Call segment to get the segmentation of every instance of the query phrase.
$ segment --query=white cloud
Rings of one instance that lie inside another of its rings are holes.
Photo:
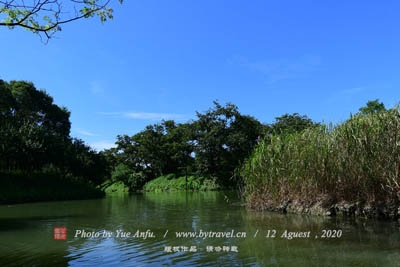
[[[106,115],[111,116],[124,117],[133,119],[148,120],[156,121],[157,120],[181,120],[185,119],[185,115],[181,114],[167,113],[158,113],[138,112],[99,112],[98,114]]]
[[[109,149],[115,147],[116,147],[115,143],[114,143],[107,141],[101,141],[99,142],[98,142],[90,144],[90,146],[98,151],[104,150],[105,149]]]
[[[98,136],[98,135],[93,133],[80,128],[77,128],[75,131],[76,133],[87,136]]]
[[[181,114],[177,114],[161,113],[154,113],[136,112],[129,112],[124,114],[124,116],[131,118],[137,119],[152,120],[159,120],[166,119],[164,120],[171,119],[182,119],[185,117]]]

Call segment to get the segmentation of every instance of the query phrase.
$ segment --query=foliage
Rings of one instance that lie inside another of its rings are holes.
[[[214,101],[215,108],[207,110],[204,114],[197,113],[198,120],[193,123],[195,131],[195,135],[194,140],[196,144],[194,151],[196,156],[196,168],[200,173],[212,176],[218,177],[219,183],[227,185],[230,180],[237,165],[249,155],[256,143],[258,138],[263,135],[263,127],[261,123],[252,117],[243,115],[239,113],[237,106],[229,103],[224,107],[220,105],[217,101]]]
[[[363,114],[368,114],[376,112],[384,111],[386,110],[385,106],[382,102],[380,103],[379,104],[379,99],[375,99],[377,100],[369,101],[368,101],[365,107],[362,107],[358,110]]]
[[[69,0],[65,1],[59,0],[33,0],[29,1],[19,0],[0,0],[0,26],[6,26],[12,29],[15,27],[20,27],[37,34],[44,34],[47,40],[51,38],[56,32],[61,31],[61,27],[62,25],[76,20],[98,16],[102,23],[109,19],[113,19],[113,9],[109,7],[109,5],[111,0]],[[69,16],[65,14],[74,14]],[[118,1],[122,4],[122,0]]]
[[[108,180],[102,185],[102,189],[105,193],[120,192],[129,192],[130,190],[130,188],[123,183],[125,182],[119,181],[115,182],[111,182]]]
[[[183,190],[196,191],[207,191],[218,190],[222,188],[216,183],[216,178],[207,178],[203,176],[196,176],[192,175],[188,176],[186,181],[186,176],[176,177],[176,174],[170,174],[161,176],[149,182],[142,188],[146,191],[179,191]]]
[[[276,135],[283,134],[283,133],[288,134],[292,133],[299,132],[307,128],[313,127],[319,125],[319,123],[315,123],[305,115],[302,116],[297,113],[293,113],[295,114],[285,114],[279,117],[276,117],[276,121],[269,127],[269,132]]]
[[[0,120],[0,165],[2,169],[23,169],[28,170],[42,168],[46,162],[46,157],[56,159],[60,150],[60,147],[69,136],[70,126],[69,118],[70,114],[65,108],[61,108],[53,104],[53,100],[46,92],[36,90],[32,83],[11,81],[9,84],[0,80],[0,93],[2,96]]]
[[[181,175],[188,173],[196,173],[209,176],[217,177],[217,183],[224,185],[233,184],[237,182],[230,179],[233,175],[236,166],[250,154],[257,141],[265,132],[264,126],[258,121],[252,117],[240,114],[236,106],[228,103],[224,108],[218,102],[214,102],[215,107],[203,113],[197,113],[198,120],[180,124],[170,120],[148,126],[142,131],[130,137],[126,135],[118,136],[117,148],[105,152],[115,166],[121,163],[126,165],[134,173],[140,173],[145,176],[145,181],[149,181],[157,177],[170,173]]]
[[[126,182],[129,176],[130,175],[132,174],[132,170],[126,165],[122,163],[116,166],[112,174],[112,181],[114,182],[119,181]]]
[[[136,173],[125,164],[123,163],[119,163],[115,168],[112,173],[112,179],[111,177],[112,182],[116,183],[117,182],[121,182],[130,189],[128,190],[130,191],[141,190],[146,181],[146,177],[141,173]]]
[[[13,81],[9,83],[0,80],[0,170],[11,172],[19,170],[25,173],[47,169],[56,169],[64,176],[72,176],[86,180],[99,185],[106,179],[110,172],[105,155],[94,151],[81,140],[69,137],[71,124],[69,120],[70,113],[65,107],[60,107],[53,103],[53,98],[44,91],[36,89],[32,83],[21,81]]]
[[[106,158],[103,154],[95,151],[89,146],[85,144],[82,140],[74,138],[68,140],[64,148],[64,156],[59,167],[65,171],[70,173],[76,177],[89,180],[97,185],[100,184],[109,177],[110,173],[110,167]],[[62,155],[60,152],[60,156]]]
[[[285,135],[273,135],[268,142],[260,142],[252,154],[241,167],[241,175],[245,178],[246,192],[250,205],[258,205],[263,202],[272,199],[289,200],[295,198],[305,201],[314,201],[318,196],[327,195],[331,199],[338,201],[342,200],[355,201],[400,201],[400,175],[398,171],[400,167],[400,114],[398,109],[392,109],[387,111],[354,115],[344,123],[334,127],[324,125],[308,128],[303,131]]]
[[[193,160],[190,155],[192,151],[192,145],[188,143],[190,134],[190,126],[187,124],[180,124],[176,125],[174,121],[164,121],[160,124],[150,125],[144,130],[131,137],[126,135],[118,136],[116,152],[114,155],[119,163],[126,164],[134,173],[143,173],[147,180],[157,177],[166,173],[178,173],[182,167],[189,165]]]

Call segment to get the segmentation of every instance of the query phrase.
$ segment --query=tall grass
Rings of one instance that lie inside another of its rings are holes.
[[[360,114],[352,115],[350,119],[337,126],[327,125],[307,129],[301,132],[293,134],[271,136],[260,142],[253,153],[240,168],[240,173],[245,182],[245,192],[250,205],[255,207],[264,201],[277,201],[299,199],[303,201],[314,201],[319,197],[324,196],[334,201],[355,201],[369,202],[373,201],[398,202],[400,198],[400,117],[399,108],[365,115]]]

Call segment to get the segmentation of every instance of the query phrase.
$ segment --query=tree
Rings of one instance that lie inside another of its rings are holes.
[[[49,163],[55,163],[59,157],[58,156],[69,136],[70,128],[69,111],[62,107],[55,105],[52,98],[46,92],[37,90],[32,83],[20,81],[13,81],[9,83],[0,81],[0,165],[4,169],[18,169],[27,170],[38,169]]]
[[[74,177],[78,177],[86,180],[98,185],[105,181],[111,175],[111,171],[106,158],[103,154],[95,151],[89,146],[85,144],[81,139],[71,138],[65,145],[64,150],[59,153],[59,157],[63,159],[60,163],[59,167],[63,169],[68,174],[70,174]]]
[[[115,150],[107,152],[109,162],[113,162],[115,177],[127,183],[133,174],[137,174],[141,177],[145,176],[147,181],[162,175],[173,174],[197,173],[202,175],[215,177],[220,185],[235,185],[236,181],[231,180],[238,165],[250,154],[257,142],[266,133],[266,127],[253,117],[240,114],[238,107],[228,102],[224,107],[214,100],[215,106],[204,113],[197,112],[197,120],[181,124],[178,124],[171,120],[165,121],[159,124],[149,125],[142,131],[130,137],[126,135],[118,136]],[[143,181],[136,177],[131,181]]]
[[[237,106],[227,103],[224,107],[214,100],[215,107],[207,111],[203,114],[197,113],[198,120],[194,122],[195,134],[195,153],[196,167],[200,173],[215,176],[220,184],[228,185],[236,167],[248,156],[254,147],[259,137],[263,135],[264,130],[262,124],[257,120],[250,116],[246,116],[239,113]]]
[[[110,175],[110,170],[106,155],[94,151],[81,140],[69,137],[71,124],[69,120],[70,113],[65,107],[60,107],[53,103],[53,98],[42,90],[37,90],[33,84],[25,81],[13,81],[9,83],[0,80],[0,171],[8,171],[19,170],[24,172],[41,171],[48,169],[55,170],[63,175],[87,180],[98,185]]]
[[[14,100],[14,104],[10,102],[11,106],[9,107],[12,111],[16,120],[18,121],[29,120],[46,128],[52,135],[58,134],[66,137],[69,136],[71,124],[69,120],[70,112],[64,107],[60,107],[53,103],[53,98],[44,91],[42,90],[37,90],[32,83],[23,81],[11,81],[9,84],[9,89]]]
[[[369,114],[377,112],[384,111],[386,110],[385,106],[382,102],[380,103],[379,104],[379,99],[375,99],[377,100],[369,101],[368,101],[365,107],[362,107],[358,110],[362,113],[360,114]]]
[[[146,177],[141,172],[137,173],[136,173],[124,163],[119,163],[121,164],[116,165],[112,173],[112,177],[111,178],[113,182],[115,182],[120,181],[124,183],[124,185],[128,186],[130,191],[134,191],[142,189],[146,181]]]
[[[11,29],[15,27],[21,27],[34,33],[45,36],[47,42],[56,32],[61,31],[62,25],[76,20],[98,16],[102,23],[109,19],[113,19],[113,9],[109,7],[110,1],[112,0],[68,0],[64,1],[60,0],[0,0],[0,26],[6,26]],[[69,16],[65,15],[69,13],[73,14]],[[122,0],[118,1],[122,4]]]
[[[193,161],[190,155],[193,150],[190,140],[190,124],[176,124],[173,120],[164,121],[160,124],[149,125],[142,131],[130,137],[126,135],[119,135],[116,142],[117,146],[115,156],[118,163],[122,163],[129,167],[133,173],[141,173],[146,176],[148,180],[152,179],[161,175],[180,172],[180,168],[189,166]]]
[[[193,169],[194,159],[191,155],[194,150],[193,135],[193,128],[191,123],[177,124],[172,120],[167,121],[163,121],[162,124],[164,128],[164,132],[162,148],[165,163],[163,167],[163,174],[174,173],[180,173],[184,169],[188,170]]]
[[[305,115],[302,116],[297,113],[293,113],[295,114],[285,114],[279,117],[276,117],[276,121],[273,124],[269,125],[269,130],[271,134],[293,133],[298,132],[310,127],[317,126],[319,125],[319,123],[315,123]]]

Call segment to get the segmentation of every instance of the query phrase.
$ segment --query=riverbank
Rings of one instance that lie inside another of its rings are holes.
[[[390,110],[367,114],[356,114],[345,122],[336,126],[323,125],[307,129],[301,132],[290,134],[268,136],[265,140],[259,143],[251,157],[246,161],[241,170],[241,174],[245,182],[245,195],[249,207],[258,210],[273,210],[285,212],[305,213],[331,216],[341,214],[345,215],[399,219],[400,195],[400,116],[398,108]]]
[[[380,202],[344,201],[344,200],[337,202],[326,196],[317,197],[315,201],[306,201],[299,199],[294,199],[277,201],[271,198],[258,196],[253,198],[248,199],[247,204],[251,209],[262,211],[271,211],[284,213],[303,214],[321,216],[343,216],[371,218],[394,220],[400,219],[400,203],[394,201],[388,202]]]
[[[224,188],[217,184],[215,179],[210,178],[203,176],[187,175],[189,176],[179,176],[175,174],[169,174],[162,176],[158,177],[146,183],[140,191],[152,192],[169,191],[212,191],[223,190]],[[108,180],[100,186],[104,192],[108,193],[115,192],[130,192],[129,187],[125,185],[122,181],[112,182]]]
[[[162,176],[150,181],[143,186],[143,191],[200,191],[212,191],[221,190],[222,188],[217,184],[215,179],[209,178],[202,176],[195,176],[193,175],[176,177],[178,176],[174,174],[167,174],[169,175]]]
[[[16,172],[8,173],[0,172],[0,179],[1,183],[0,190],[0,204],[12,204],[32,202],[43,201],[71,200],[99,198],[105,195],[101,190],[96,188],[90,184],[81,180],[70,178],[64,178],[58,173],[49,173],[35,172],[27,174]]]

